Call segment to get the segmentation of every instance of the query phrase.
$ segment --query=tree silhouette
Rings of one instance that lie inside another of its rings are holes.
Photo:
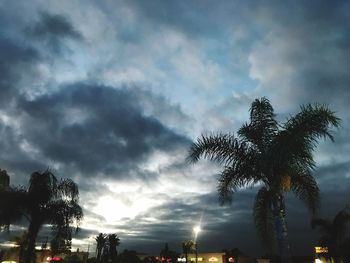
[[[101,261],[102,251],[104,248],[106,244],[107,240],[107,235],[102,233],[98,233],[100,234],[95,237],[95,238],[97,245],[96,243],[97,260],[100,261]]]
[[[312,219],[311,224],[312,228],[315,229],[317,228],[321,234],[321,237],[319,241],[319,245],[328,247],[328,254],[333,257],[336,263],[341,261],[341,259],[349,249],[350,247],[347,247],[348,243],[346,237],[346,226],[350,219],[350,208],[345,208],[336,214],[333,221],[325,219],[320,218],[316,218]]]
[[[29,185],[27,189],[21,188],[11,188],[8,190],[0,192],[0,216],[7,213],[11,214],[11,218],[5,216],[5,220],[1,217],[0,225],[12,223],[24,217],[29,221],[28,234],[28,242],[24,258],[24,263],[30,263],[34,255],[36,238],[41,228],[45,223],[51,225],[53,233],[64,238],[70,237],[72,233],[71,225],[75,223],[78,225],[83,216],[82,208],[78,205],[79,194],[77,185],[71,179],[64,179],[58,180],[49,169],[43,172],[36,172],[32,173],[29,181]]]
[[[185,254],[186,262],[187,263],[188,261],[188,254],[194,252],[195,250],[195,242],[192,240],[187,240],[182,242],[183,253]]]
[[[115,263],[117,260],[117,254],[118,256],[117,250],[117,246],[121,245],[120,244],[120,240],[117,234],[110,234],[108,235],[109,251],[109,256],[112,262]]]
[[[192,162],[196,162],[202,157],[215,161],[224,166],[218,182],[218,191],[221,204],[232,201],[232,194],[241,187],[262,185],[256,197],[254,208],[254,217],[256,228],[264,241],[272,250],[274,238],[271,234],[274,228],[279,252],[282,262],[290,262],[291,258],[285,216],[285,208],[284,193],[291,190],[294,194],[304,202],[311,212],[316,211],[319,200],[319,189],[312,175],[315,163],[312,153],[316,146],[319,138],[333,138],[329,127],[338,127],[340,120],[326,106],[318,105],[309,105],[301,107],[301,111],[288,119],[285,123],[279,124],[275,119],[274,111],[268,99],[262,98],[254,100],[250,109],[250,122],[243,125],[238,131],[238,138],[231,134],[214,134],[200,137],[191,146],[188,159]]]

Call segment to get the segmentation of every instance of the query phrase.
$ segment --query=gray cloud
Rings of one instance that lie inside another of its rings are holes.
[[[39,60],[39,55],[34,48],[24,46],[14,41],[10,38],[5,36],[0,36],[0,95],[1,107],[3,107],[12,101],[17,94],[19,93],[19,89],[16,85],[26,72],[27,68],[32,66],[36,62]]]
[[[62,48],[65,47],[64,40],[83,40],[82,35],[76,30],[67,17],[59,14],[50,14],[46,12],[40,12],[39,21],[32,26],[25,29],[25,31],[28,35],[34,39],[45,43],[48,48],[57,54],[62,52]]]
[[[58,162],[73,167],[85,175],[90,176],[100,173],[117,177],[129,176],[132,169],[138,170],[138,165],[147,159],[148,155],[157,150],[168,152],[173,151],[180,147],[186,147],[189,143],[188,139],[173,132],[152,116],[144,116],[140,107],[140,102],[137,94],[141,91],[136,88],[132,91],[123,88],[115,89],[110,87],[79,83],[62,88],[58,93],[43,96],[32,101],[22,100],[18,106],[25,112],[22,125],[22,133],[29,143],[39,150],[43,156],[54,162]]]

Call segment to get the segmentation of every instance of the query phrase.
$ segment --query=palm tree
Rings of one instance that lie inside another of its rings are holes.
[[[100,261],[101,261],[102,250],[103,250],[106,244],[107,240],[107,235],[102,233],[98,233],[100,234],[95,237],[95,238],[97,245],[96,243],[97,260]]]
[[[192,240],[187,240],[182,242],[183,253],[185,254],[186,262],[187,263],[188,261],[188,254],[194,252],[195,250],[195,242]]]
[[[82,208],[78,205],[79,193],[77,185],[71,179],[64,179],[58,180],[49,169],[43,172],[35,172],[31,174],[28,189],[21,188],[17,189],[13,188],[9,190],[0,193],[0,200],[6,200],[10,205],[0,201],[0,214],[4,214],[9,213],[16,216],[11,218],[11,222],[7,222],[1,221],[0,224],[5,224],[12,223],[24,216],[29,221],[28,234],[28,242],[24,260],[25,263],[30,263],[34,254],[36,238],[41,228],[44,224],[51,224],[54,235],[59,235],[64,238],[70,237],[72,232],[71,225],[75,223],[78,225],[83,216]]]
[[[274,111],[268,99],[262,98],[254,100],[250,109],[250,122],[243,125],[238,131],[238,138],[231,134],[214,134],[200,137],[192,145],[189,152],[189,161],[195,163],[202,157],[215,161],[224,166],[218,182],[218,191],[221,204],[232,201],[232,195],[236,190],[249,186],[262,186],[257,194],[254,207],[254,219],[258,232],[264,241],[270,244],[275,240],[271,234],[275,229],[275,237],[277,239],[278,251],[283,263],[291,260],[285,216],[285,208],[284,193],[291,190],[297,197],[301,199],[312,212],[316,211],[319,200],[319,189],[315,180],[312,175],[315,164],[312,153],[316,146],[319,138],[329,138],[333,140],[330,128],[339,126],[340,119],[324,105],[312,105],[302,106],[300,112],[290,118],[284,123],[280,124],[276,121]]]
[[[319,245],[328,247],[328,254],[333,257],[336,263],[338,262],[345,252],[346,251],[342,251],[342,248],[345,247],[346,239],[346,225],[349,220],[350,222],[350,212],[348,208],[345,208],[336,214],[336,215],[332,221],[325,219],[319,218],[315,218],[311,220],[311,225],[313,229],[317,228],[322,235],[319,241]]]
[[[108,235],[109,251],[109,255],[113,263],[115,263],[116,262],[118,253],[117,252],[117,246],[121,245],[120,244],[120,240],[117,234],[110,234]]]

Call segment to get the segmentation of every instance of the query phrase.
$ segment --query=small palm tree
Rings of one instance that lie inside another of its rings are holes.
[[[117,246],[121,245],[120,244],[120,240],[117,234],[110,234],[108,235],[109,251],[109,256],[113,263],[115,263],[116,262],[118,253],[117,252]]]
[[[250,109],[250,122],[243,125],[238,131],[238,138],[231,134],[217,134],[201,137],[191,146],[188,158],[190,162],[196,162],[202,157],[215,161],[224,166],[218,184],[219,197],[221,204],[232,201],[232,194],[240,188],[257,185],[261,187],[256,197],[254,208],[254,218],[257,229],[265,243],[272,244],[275,239],[271,235],[274,229],[282,262],[290,262],[291,260],[285,216],[285,208],[284,193],[291,190],[295,195],[301,199],[312,212],[317,209],[319,198],[319,189],[312,175],[315,164],[312,153],[315,148],[319,138],[333,138],[329,127],[338,127],[340,120],[327,107],[320,105],[309,105],[301,107],[301,111],[288,119],[285,123],[280,124],[276,121],[273,108],[266,98],[254,100]]]
[[[101,261],[102,250],[104,249],[107,241],[107,235],[102,233],[98,233],[100,234],[95,237],[95,238],[97,245],[96,243],[97,260],[100,261]]]
[[[9,213],[12,217],[0,222],[2,225],[11,223],[24,217],[29,221],[28,234],[28,241],[27,248],[25,252],[24,263],[30,263],[34,255],[36,238],[41,228],[44,224],[51,224],[54,235],[59,235],[62,237],[67,238],[71,236],[72,230],[71,225],[75,223],[78,225],[83,216],[82,208],[78,205],[79,194],[77,185],[71,179],[64,179],[58,180],[49,169],[43,172],[35,172],[31,174],[28,189],[20,188],[12,188],[7,191],[0,192],[0,215]]]
[[[345,208],[336,214],[336,215],[332,221],[325,219],[319,218],[315,218],[311,220],[311,225],[313,229],[317,228],[322,235],[319,241],[319,245],[328,247],[328,254],[333,257],[336,263],[338,262],[346,251],[342,251],[342,248],[345,247],[346,239],[346,225],[350,220],[350,208]]]
[[[192,240],[187,240],[182,242],[183,253],[185,254],[186,262],[187,263],[188,261],[188,254],[194,252],[195,250],[195,242]]]

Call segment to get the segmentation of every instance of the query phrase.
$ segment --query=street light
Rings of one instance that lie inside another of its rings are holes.
[[[201,229],[199,225],[196,226],[195,225],[193,229],[194,235],[195,251],[196,255],[196,263],[198,263],[198,254],[197,239],[198,234],[201,230]]]

